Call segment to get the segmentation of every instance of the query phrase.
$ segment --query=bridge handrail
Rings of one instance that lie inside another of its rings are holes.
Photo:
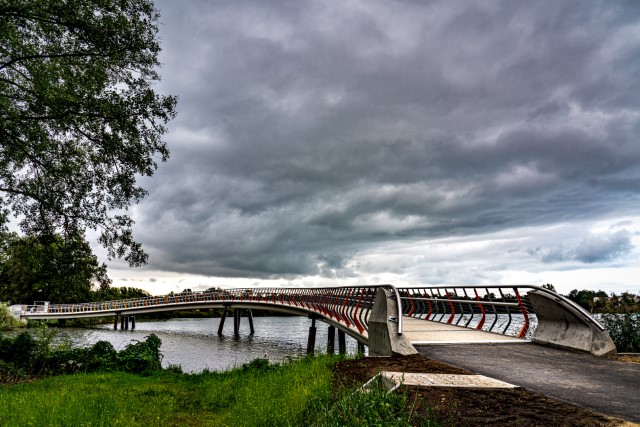
[[[69,314],[110,315],[116,313],[141,309],[145,310],[150,306],[165,306],[202,303],[237,304],[242,303],[280,305],[296,310],[319,314],[328,320],[347,327],[363,335],[368,329],[368,317],[374,301],[376,290],[381,287],[393,288],[393,285],[376,285],[372,286],[341,286],[317,288],[249,288],[208,290],[148,297],[85,303],[37,305],[23,305],[22,316],[49,314],[55,316]],[[398,302],[398,292],[394,291]]]
[[[480,320],[473,328],[492,332],[496,332],[496,325],[499,313],[508,316],[506,324],[499,333],[511,335],[512,314],[522,314],[525,322],[515,336],[524,337],[532,330],[529,317],[535,315],[535,311],[528,299],[527,292],[540,292],[545,293],[560,301],[572,311],[589,323],[604,331],[604,327],[585,310],[576,303],[561,295],[546,288],[534,285],[508,285],[463,286],[440,285],[431,286],[397,287],[403,305],[401,305],[403,314],[412,317],[418,317],[450,324],[454,322],[458,326],[465,316],[471,315],[463,326],[469,328],[476,314],[481,314]],[[487,314],[493,315],[493,323],[486,328]],[[517,308],[520,313],[511,313],[510,307]],[[486,313],[484,308],[490,308],[492,312]],[[500,295],[495,295],[493,291],[498,291]],[[436,309],[434,314],[434,304]],[[466,292],[470,291],[471,295]]]

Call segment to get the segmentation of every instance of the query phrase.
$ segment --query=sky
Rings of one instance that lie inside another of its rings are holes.
[[[552,284],[561,292],[584,289],[640,293],[640,39],[640,2],[607,0],[476,1],[346,0],[250,0],[184,1],[158,0],[162,69],[157,91],[178,96],[178,117],[171,122],[166,137],[172,155],[152,177],[139,181],[150,195],[130,212],[135,220],[134,234],[151,257],[146,268],[130,269],[120,260],[108,263],[113,284],[143,288],[154,294],[209,287],[362,285],[392,283],[398,286],[425,285]]]

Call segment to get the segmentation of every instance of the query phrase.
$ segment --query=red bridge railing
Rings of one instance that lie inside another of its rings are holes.
[[[403,315],[428,320],[524,338],[528,336],[536,326],[536,318],[534,309],[528,299],[527,291],[541,289],[535,286],[492,286],[476,287],[454,286],[437,286],[435,287],[405,288],[397,288],[401,302]]]
[[[149,312],[230,305],[246,305],[257,306],[264,305],[264,309],[275,308],[282,308],[292,311],[314,314],[346,327],[362,335],[366,335],[368,328],[368,317],[373,304],[377,289],[381,287],[393,287],[389,285],[363,287],[306,288],[254,288],[193,292],[111,301],[70,304],[58,304],[23,306],[22,317],[37,319],[86,317],[98,317],[116,314],[132,314]]]

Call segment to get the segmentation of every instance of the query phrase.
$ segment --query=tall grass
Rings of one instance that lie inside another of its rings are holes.
[[[345,395],[327,409],[317,422],[311,425],[315,427],[336,427],[351,426],[366,427],[373,426],[396,427],[411,427],[415,425],[434,426],[429,420],[412,420],[412,413],[408,399],[407,394],[400,392],[389,392],[379,385],[365,392],[358,391]]]
[[[331,367],[336,359],[327,356],[306,359],[276,367],[248,368],[219,373],[204,372],[200,374],[188,375],[167,371],[161,371],[145,376],[119,372],[92,374],[80,374],[52,377],[36,382],[0,387],[0,425],[80,425],[103,426],[120,425],[145,426],[188,425],[237,426],[246,425],[269,426],[306,425],[308,415],[316,408],[326,406],[331,398]]]
[[[177,369],[152,372],[145,376],[123,372],[80,374],[57,376],[34,382],[0,387],[0,425],[23,425],[38,426],[61,425],[109,426],[117,425],[138,426],[316,426],[412,426],[406,395],[376,391],[365,393],[355,393],[351,390],[337,390],[333,387],[332,367],[341,357],[322,355],[270,366],[265,360],[257,360],[240,368],[224,372],[205,372],[197,374],[181,374]]]

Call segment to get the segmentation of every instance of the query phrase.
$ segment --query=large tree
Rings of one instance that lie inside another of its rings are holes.
[[[90,301],[98,294],[107,294],[110,290],[110,280],[107,276],[105,263],[99,263],[90,246],[80,234],[61,236],[60,235],[35,237],[31,236],[20,237],[14,233],[0,233],[0,300],[15,303],[31,304],[35,301],[51,301],[57,303],[70,303]]]
[[[0,229],[13,217],[28,236],[77,236],[87,229],[100,230],[100,244],[106,247],[109,257],[124,257],[132,266],[145,264],[147,256],[132,236],[132,218],[126,214],[128,208],[142,199],[147,192],[136,184],[136,176],[149,176],[154,173],[158,160],[165,161],[170,153],[161,138],[167,123],[175,114],[175,97],[158,95],[152,85],[160,78],[157,72],[159,47],[157,36],[158,14],[150,0],[0,0]]]

